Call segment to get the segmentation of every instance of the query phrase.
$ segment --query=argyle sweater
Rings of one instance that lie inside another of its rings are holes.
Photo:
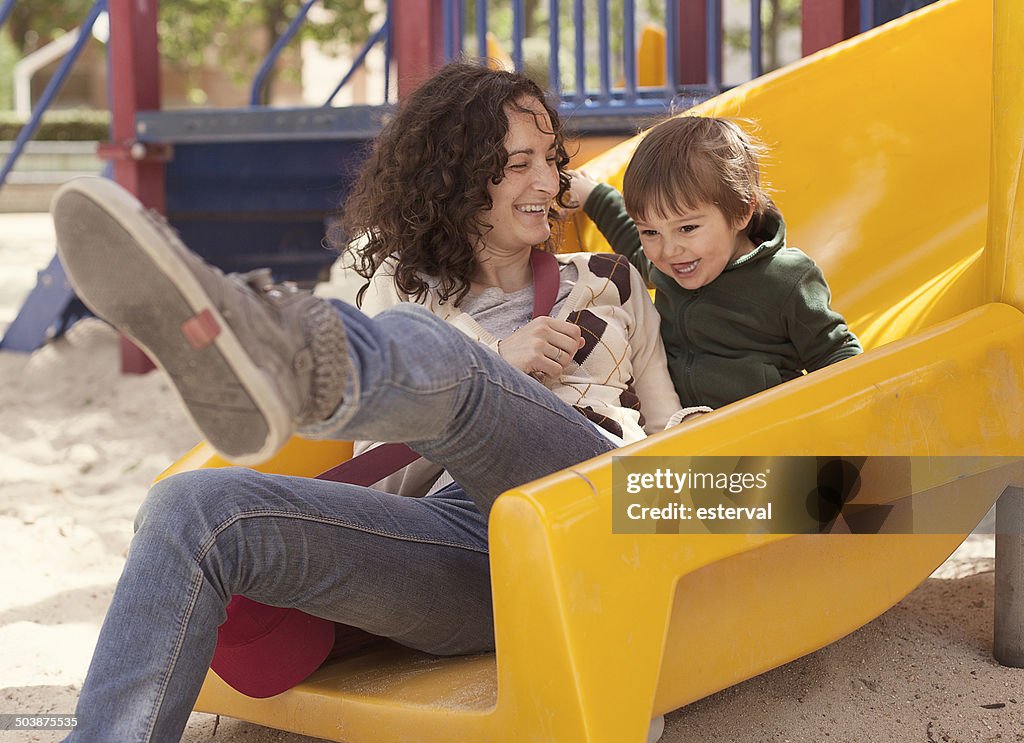
[[[556,254],[560,266],[576,265],[578,277],[554,318],[571,322],[581,327],[585,342],[559,380],[544,380],[554,394],[623,443],[631,443],[663,429],[670,416],[681,407],[672,383],[659,330],[659,319],[640,274],[624,257],[606,253]],[[496,352],[499,340],[451,302],[440,302],[434,283],[421,304],[439,317]],[[415,301],[395,287],[393,264],[387,262],[372,276],[360,309],[372,316],[403,301]],[[392,485],[383,489],[404,494],[413,494],[408,482],[397,489]]]
[[[659,335],[659,318],[640,276],[625,258],[607,253],[578,253],[555,256],[561,266],[576,265],[578,277],[556,318],[581,326],[585,342],[562,377],[546,383],[560,398],[603,428],[630,443],[663,428],[669,417],[680,407],[667,370],[665,353]],[[432,288],[421,303],[434,314],[496,352],[499,340],[451,302],[442,303]],[[392,267],[386,263],[372,278],[362,303],[362,310],[371,316],[400,302],[414,300],[400,292],[394,284]]]

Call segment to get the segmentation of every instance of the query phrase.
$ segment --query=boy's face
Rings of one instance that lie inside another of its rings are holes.
[[[715,280],[732,261],[755,248],[743,231],[749,222],[749,215],[741,224],[731,224],[717,206],[706,204],[693,209],[683,207],[675,214],[650,216],[646,221],[635,220],[645,255],[661,271],[687,290],[695,290]]]

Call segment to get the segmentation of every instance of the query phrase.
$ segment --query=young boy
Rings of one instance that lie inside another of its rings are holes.
[[[860,353],[861,346],[841,315],[830,308],[830,290],[820,270],[805,253],[785,245],[785,225],[780,212],[760,185],[759,147],[733,122],[709,117],[683,116],[669,119],[654,127],[640,143],[625,173],[622,194],[579,173],[574,175],[573,193],[617,253],[627,256],[654,289],[671,376],[684,405],[706,405],[717,408]]]

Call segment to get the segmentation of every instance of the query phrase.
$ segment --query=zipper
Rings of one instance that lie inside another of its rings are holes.
[[[697,355],[693,348],[693,342],[688,331],[689,325],[687,321],[693,307],[699,298],[701,289],[695,289],[691,294],[681,312],[680,335],[685,339],[687,350],[686,363],[684,369],[684,388],[692,404],[699,404],[694,384],[694,368]]]

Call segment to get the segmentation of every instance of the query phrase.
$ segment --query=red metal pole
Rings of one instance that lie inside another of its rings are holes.
[[[135,140],[135,118],[138,111],[160,109],[160,74],[157,29],[159,0],[109,0],[108,7],[110,21],[109,62],[112,118],[111,125],[111,141],[100,147],[100,156],[112,160],[115,181],[136,195],[142,203],[161,212],[165,212],[165,190],[163,153],[153,153]],[[123,336],[121,342],[121,372],[140,374],[156,368],[146,355]]]
[[[444,63],[441,0],[393,0],[392,12],[393,26],[393,48],[397,64],[398,100],[404,99]]]
[[[164,168],[162,159],[136,143],[135,120],[138,111],[160,109],[160,72],[157,30],[158,0],[109,0],[109,12],[111,29],[109,46],[112,119],[111,142],[100,153],[113,161],[115,180],[138,197],[145,205],[161,212],[165,212]]]
[[[802,9],[802,55],[806,56],[853,36],[859,33],[859,0],[815,0],[815,2],[804,2]]]
[[[707,18],[707,7],[706,0],[678,0],[679,39],[678,44],[678,82],[682,85],[701,85],[708,82],[707,54],[708,41],[706,32]]]

